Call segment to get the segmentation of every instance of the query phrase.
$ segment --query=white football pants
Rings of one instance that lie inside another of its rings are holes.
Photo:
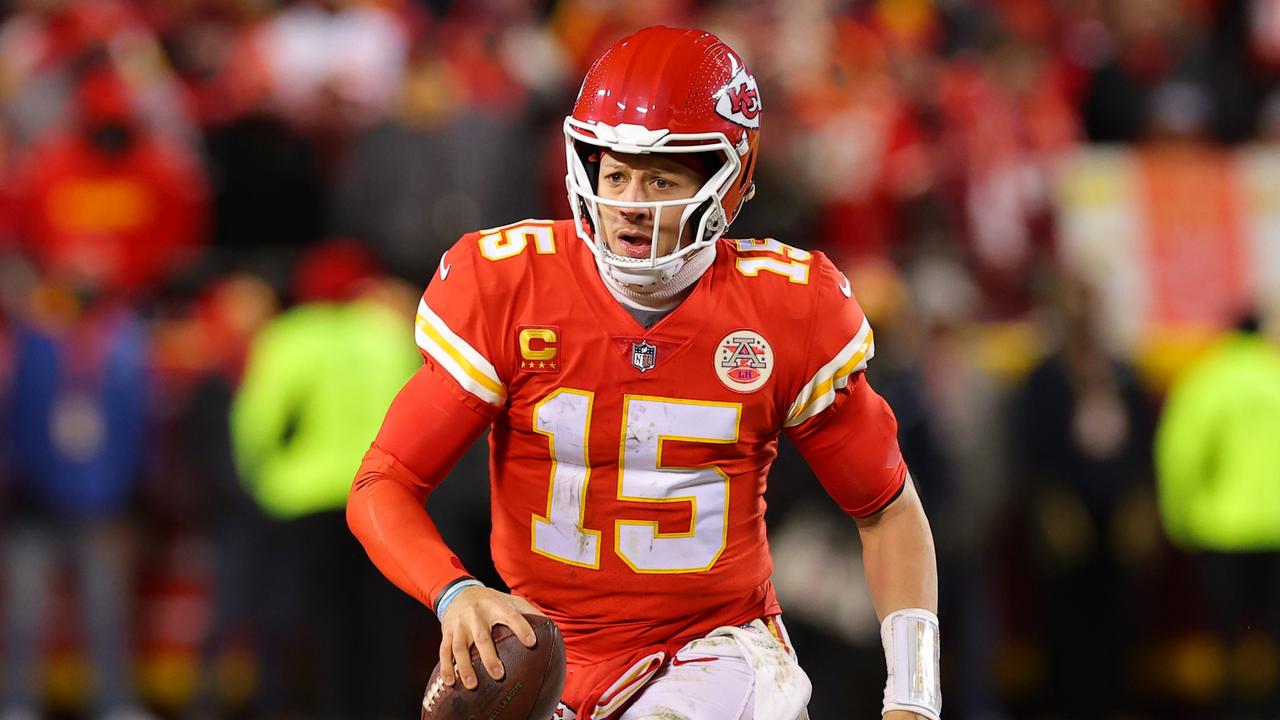
[[[806,706],[812,690],[810,681],[796,661],[793,653],[759,620],[740,628],[719,628],[707,637],[692,641],[679,650],[637,694],[636,698],[617,720],[808,720]],[[785,628],[776,620],[778,630],[785,640]]]

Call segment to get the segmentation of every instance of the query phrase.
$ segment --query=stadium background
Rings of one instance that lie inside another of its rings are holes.
[[[0,439],[0,532],[5,538],[0,649],[27,633],[46,652],[26,669],[53,717],[84,717],[94,705],[93,623],[123,629],[126,680],[149,711],[164,717],[255,717],[268,678],[288,678],[299,717],[410,717],[434,658],[433,621],[426,610],[385,594],[333,522],[341,498],[303,506],[265,497],[246,459],[287,449],[299,418],[229,424],[255,339],[291,308],[378,302],[404,323],[402,352],[412,353],[412,307],[444,251],[462,232],[530,217],[565,217],[561,123],[589,60],[628,30],[657,23],[712,29],[742,53],[760,83],[764,111],[757,194],[733,229],[734,237],[767,236],[828,253],[847,273],[879,336],[871,380],[891,402],[939,544],[947,718],[1198,718],[1262,707],[1278,690],[1279,534],[1234,565],[1207,561],[1163,532],[1151,448],[1164,397],[1179,375],[1250,310],[1275,334],[1280,292],[1280,0],[295,0],[9,0],[0,21]],[[772,475],[770,517],[777,585],[803,662],[815,679],[814,718],[877,717],[884,665],[852,528],[786,447]],[[465,456],[432,509],[469,566],[485,577],[485,465],[480,447]],[[317,605],[330,614],[272,641],[270,605],[309,619]],[[263,581],[297,566],[322,568],[293,586]],[[346,665],[332,678],[313,660],[341,646]],[[22,627],[15,607],[33,602],[47,609],[37,627]],[[50,419],[52,442],[31,450],[32,418]],[[359,457],[320,453],[312,462],[353,471]],[[1255,502],[1280,503],[1279,473]],[[22,584],[50,568],[47,586]],[[368,442],[354,419],[346,436]]]

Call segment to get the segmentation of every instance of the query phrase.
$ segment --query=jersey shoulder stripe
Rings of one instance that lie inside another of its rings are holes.
[[[789,410],[784,427],[795,427],[829,407],[835,400],[836,392],[846,386],[851,375],[866,368],[868,362],[874,355],[874,336],[868,321],[864,318],[860,328],[853,338],[829,361],[819,369],[800,391]]]
[[[415,326],[415,336],[418,346],[451,375],[462,387],[488,404],[501,406],[505,401],[506,389],[492,363],[454,332],[448,326],[427,304],[425,300],[420,300]]]

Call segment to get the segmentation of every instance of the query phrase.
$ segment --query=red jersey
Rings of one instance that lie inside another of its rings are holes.
[[[575,235],[571,221],[528,221],[464,236],[445,256],[419,307],[416,338],[425,356],[491,413],[492,551],[497,568],[514,593],[526,598],[554,619],[565,633],[571,668],[779,612],[769,580],[771,564],[763,518],[765,484],[780,432],[814,424],[873,353],[872,332],[844,277],[825,257],[769,240],[719,240],[716,260],[683,303],[648,330],[636,321],[605,288],[591,250]],[[840,504],[856,515],[881,509],[901,489],[902,473],[855,479]]]

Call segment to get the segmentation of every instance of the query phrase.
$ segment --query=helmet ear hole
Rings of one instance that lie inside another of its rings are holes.
[[[709,215],[706,227],[708,234],[712,234],[718,232],[722,229],[723,219],[723,215],[713,206],[708,211]],[[710,199],[707,204],[712,205]]]
[[[723,229],[724,223],[724,216],[713,199],[709,198],[702,203],[697,208],[692,214],[691,221],[695,230],[705,214],[707,218],[701,239],[705,240],[710,238]]]

